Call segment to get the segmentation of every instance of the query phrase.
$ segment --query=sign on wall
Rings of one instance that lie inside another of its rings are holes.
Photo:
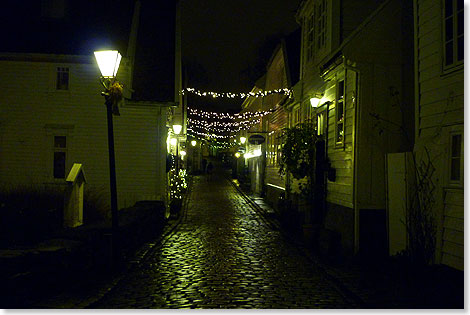
[[[265,142],[265,140],[264,136],[257,134],[253,135],[252,135],[248,138],[248,142],[253,145],[257,145],[261,144]]]

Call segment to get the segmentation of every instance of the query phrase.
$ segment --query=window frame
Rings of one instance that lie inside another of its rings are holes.
[[[64,66],[57,66],[55,67],[56,71],[55,89],[57,91],[69,91],[70,89],[70,67]],[[60,83],[63,78],[66,73],[67,80],[66,87],[64,88],[60,88],[64,85],[60,84]]]
[[[464,183],[464,132],[463,127],[455,127],[450,130],[447,137],[448,141],[447,158],[447,175],[446,177],[448,185],[454,187],[463,187]],[[460,146],[459,167],[459,180],[452,179],[452,160],[454,159],[453,152],[453,136],[461,136],[460,142]]]
[[[69,139],[68,139],[67,135],[61,134],[54,134],[52,138],[53,151],[52,156],[52,176],[54,180],[61,180],[66,178],[67,176],[67,169],[68,147],[68,143]],[[65,156],[64,161],[64,176],[62,177],[56,177],[56,153],[64,153]],[[56,138],[59,138],[57,137],[61,137],[65,138],[65,145],[64,147],[56,146]]]
[[[305,43],[306,64],[314,59],[315,43],[315,10],[312,10],[305,19]]]
[[[442,20],[441,31],[442,46],[441,44],[442,54],[442,69],[444,73],[447,73],[459,68],[463,67],[464,63],[464,58],[458,61],[458,41],[460,37],[464,39],[464,31],[459,37],[458,30],[458,16],[461,11],[464,15],[464,9],[459,11],[457,5],[458,1],[464,1],[462,0],[441,0],[441,16]],[[446,21],[450,18],[452,18],[452,39],[448,40],[446,39],[447,32]],[[447,44],[452,42],[452,62],[448,65],[446,61],[447,57],[447,52],[446,48]],[[448,17],[446,17],[446,5],[447,1],[452,1],[452,14]]]
[[[335,92],[335,145],[337,147],[344,147],[345,139],[346,112],[346,103],[345,99],[346,99],[345,95],[346,89],[346,82],[344,77],[336,77]],[[339,127],[340,123],[342,126],[342,139],[338,141],[339,137]],[[338,118],[339,112],[338,110],[341,103],[342,111],[342,119]],[[342,97],[340,97],[340,83],[343,82],[342,86],[343,88]]]
[[[326,0],[317,0],[314,7],[315,23],[316,27],[314,26],[315,31],[314,34],[315,51],[319,52],[323,50],[327,47],[328,33],[328,1]]]

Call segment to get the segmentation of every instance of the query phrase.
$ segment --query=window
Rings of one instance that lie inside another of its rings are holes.
[[[67,147],[66,136],[54,136],[54,144],[53,167],[53,174],[54,178],[58,178],[61,179],[65,178],[66,158],[66,149]]]
[[[462,181],[463,177],[463,159],[462,155],[463,151],[462,145],[463,143],[462,138],[462,134],[451,134],[450,159],[450,176],[449,178],[451,183],[458,184]]]
[[[327,23],[327,1],[325,0],[320,0],[318,4],[316,6],[316,46],[317,50],[319,50],[323,49],[326,45]]]
[[[324,135],[326,132],[326,126],[325,111],[322,112],[317,114],[317,135]]]
[[[443,46],[444,54],[444,67],[446,68],[463,63],[464,57],[464,0],[444,0],[443,12],[444,18],[443,28],[444,48]]]
[[[300,123],[301,121],[301,115],[300,106],[298,106],[298,107],[294,109],[294,115],[293,124],[294,126]]]
[[[314,13],[312,13],[306,20],[306,58],[307,62],[313,60],[314,50]]]
[[[59,67],[57,68],[57,72],[56,89],[59,90],[68,90],[69,88],[69,68],[63,67]]]
[[[336,121],[336,143],[338,144],[342,144],[344,140],[344,121],[345,115],[344,96],[344,92],[345,88],[344,84],[344,80],[340,80],[337,84],[336,105],[335,115]]]

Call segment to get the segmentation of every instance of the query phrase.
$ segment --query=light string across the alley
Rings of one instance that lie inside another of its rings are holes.
[[[271,113],[275,111],[275,109],[273,109],[266,111],[246,112],[239,114],[232,114],[215,112],[211,112],[190,108],[188,107],[189,114],[192,115],[198,116],[203,118],[214,119],[222,119],[241,120],[245,120],[247,119],[261,117]]]
[[[288,96],[289,98],[292,97],[292,90],[287,88],[273,89],[275,90],[260,91],[243,93],[223,92],[222,93],[209,91],[201,91],[194,88],[186,88],[181,91],[182,96],[188,93],[191,93],[199,96],[217,98],[241,98],[254,97],[256,98],[261,97],[265,97],[272,94],[283,94]]]
[[[247,112],[240,114],[234,114],[210,112],[189,108],[188,109],[188,133],[192,135],[213,139],[227,140],[240,131],[249,129],[254,125],[259,123],[262,117],[273,112],[273,110],[267,111]]]

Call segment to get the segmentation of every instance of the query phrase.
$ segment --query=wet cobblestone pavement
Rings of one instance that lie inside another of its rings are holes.
[[[195,177],[181,223],[176,230],[165,238],[161,244],[151,249],[142,261],[137,265],[110,291],[101,299],[88,307],[95,308],[268,308],[272,309],[285,308],[358,308],[333,282],[329,281],[322,270],[285,239],[279,231],[274,229],[257,213],[253,209],[236,189],[225,177],[223,173],[216,173],[209,182],[204,176]]]

